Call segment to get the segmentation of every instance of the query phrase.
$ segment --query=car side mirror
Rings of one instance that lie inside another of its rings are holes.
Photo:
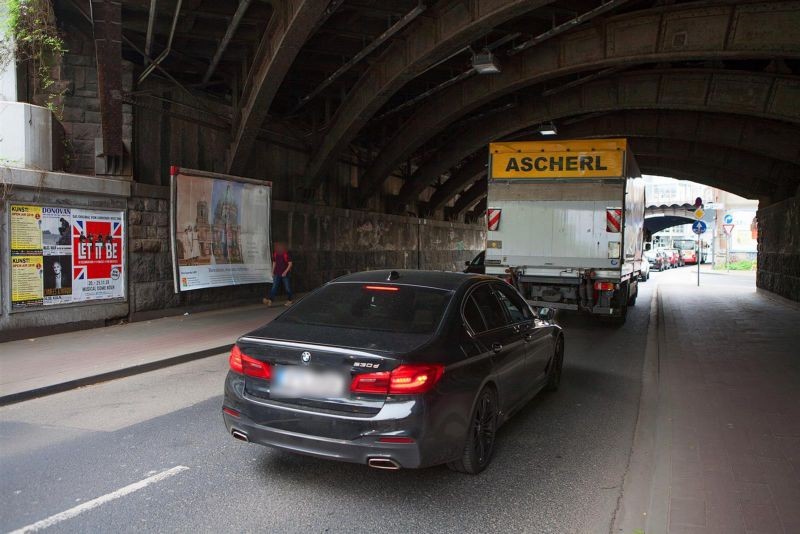
[[[551,321],[555,318],[555,314],[556,310],[552,308],[541,307],[536,310],[537,317],[541,320],[547,321]]]
[[[465,266],[468,267],[471,265],[471,261],[465,261]]]

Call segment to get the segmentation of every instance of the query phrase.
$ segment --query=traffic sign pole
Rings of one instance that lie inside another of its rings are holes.
[[[697,253],[696,261],[697,265],[697,286],[700,287],[700,267],[702,255],[701,248],[701,234],[698,232]]]

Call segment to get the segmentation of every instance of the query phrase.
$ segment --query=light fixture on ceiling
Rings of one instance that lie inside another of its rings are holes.
[[[501,72],[500,64],[497,59],[491,51],[487,49],[485,49],[480,52],[474,54],[472,60],[473,69],[480,74],[496,74]]]
[[[557,129],[554,123],[551,121],[547,123],[543,123],[537,128],[537,132],[544,136],[550,136],[557,135]]]

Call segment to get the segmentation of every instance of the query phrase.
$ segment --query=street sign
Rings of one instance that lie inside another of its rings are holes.
[[[701,220],[705,213],[705,212],[702,208],[698,208],[694,213],[695,218],[699,220],[700,218]]]
[[[726,214],[723,218],[723,220],[724,224],[728,225],[733,224],[733,216],[730,214]]]
[[[731,235],[734,225],[732,224],[723,224],[723,229],[726,235]]]
[[[706,224],[702,221],[696,221],[692,226],[692,230],[694,233],[699,235],[705,232],[707,228]]]
[[[697,208],[700,208],[703,204],[701,197],[697,197],[695,200],[694,206]]]

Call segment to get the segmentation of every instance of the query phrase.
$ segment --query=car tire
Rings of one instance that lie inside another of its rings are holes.
[[[477,474],[483,471],[491,461],[493,453],[498,420],[498,404],[496,392],[491,387],[486,387],[479,394],[471,415],[469,432],[464,447],[461,458],[447,464],[449,468],[455,471],[470,474]]]
[[[548,379],[544,391],[553,392],[559,389],[563,367],[564,347],[563,338],[559,337],[556,343],[552,362],[550,367],[548,370]]]

